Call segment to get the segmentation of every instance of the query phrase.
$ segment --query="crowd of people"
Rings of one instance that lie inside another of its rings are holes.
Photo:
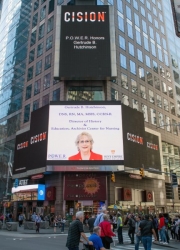
[[[168,245],[170,238],[180,241],[180,216],[176,216],[173,220],[168,216],[165,217],[164,214],[154,215],[133,214],[129,214],[124,218],[119,211],[116,215],[109,215],[107,209],[103,207],[100,213],[96,215],[92,214],[91,218],[84,217],[84,213],[80,211],[76,213],[76,219],[71,224],[69,228],[66,246],[67,246],[69,250],[79,250],[79,243],[81,240],[81,235],[85,242],[84,244],[86,249],[90,249],[101,250],[110,249],[110,245],[113,241],[113,236],[118,236],[118,245],[124,244],[123,237],[123,231],[124,226],[128,227],[128,235],[130,239],[130,243],[134,245],[135,250],[139,250],[139,245],[141,241],[145,249],[151,250],[152,241],[154,236],[154,241],[158,241],[159,244]],[[83,224],[85,224],[89,227],[90,235],[89,240],[84,233]]]

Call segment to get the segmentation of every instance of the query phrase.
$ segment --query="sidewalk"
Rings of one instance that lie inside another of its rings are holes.
[[[166,245],[162,244],[159,242],[153,242],[153,245],[158,245],[162,247],[169,248],[180,249],[180,242],[178,242],[174,240],[170,240],[170,243]]]

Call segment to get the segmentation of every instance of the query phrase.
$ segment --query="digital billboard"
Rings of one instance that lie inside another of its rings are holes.
[[[56,20],[56,40],[55,44],[56,50],[59,45],[59,51],[56,51],[55,56],[55,65],[58,60],[59,64],[58,72],[56,72],[54,76],[63,80],[78,80],[76,79],[85,80],[100,80],[109,79],[117,76],[115,46],[115,33],[114,29],[113,8],[112,6],[79,5],[77,6],[60,6],[60,12],[57,17],[61,18]]]
[[[180,37],[180,0],[171,0],[172,8],[173,15],[174,19],[175,29],[177,36]]]
[[[122,164],[124,159],[123,147],[122,124],[121,106],[120,102],[94,102],[86,104],[85,102],[62,102],[54,103],[52,102],[49,108],[48,144],[47,149],[47,164],[81,165],[85,164],[89,165],[118,164]]]

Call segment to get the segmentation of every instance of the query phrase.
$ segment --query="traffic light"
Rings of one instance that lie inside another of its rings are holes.
[[[140,168],[139,170],[140,172],[139,173],[141,177],[144,177],[145,176],[144,169],[145,168]]]
[[[115,182],[115,174],[113,174],[115,173],[111,174],[111,181],[114,182]]]
[[[17,179],[15,179],[14,186],[16,189],[19,185],[19,180]]]

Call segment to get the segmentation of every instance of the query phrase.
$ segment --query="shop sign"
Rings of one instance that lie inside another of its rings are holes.
[[[42,174],[39,174],[31,176],[32,181],[33,180],[40,179],[44,178],[44,175]]]
[[[23,186],[28,185],[28,179],[22,179],[24,180],[19,180],[19,186]]]
[[[135,174],[130,174],[129,177],[135,179],[141,179],[143,178],[139,175]]]

